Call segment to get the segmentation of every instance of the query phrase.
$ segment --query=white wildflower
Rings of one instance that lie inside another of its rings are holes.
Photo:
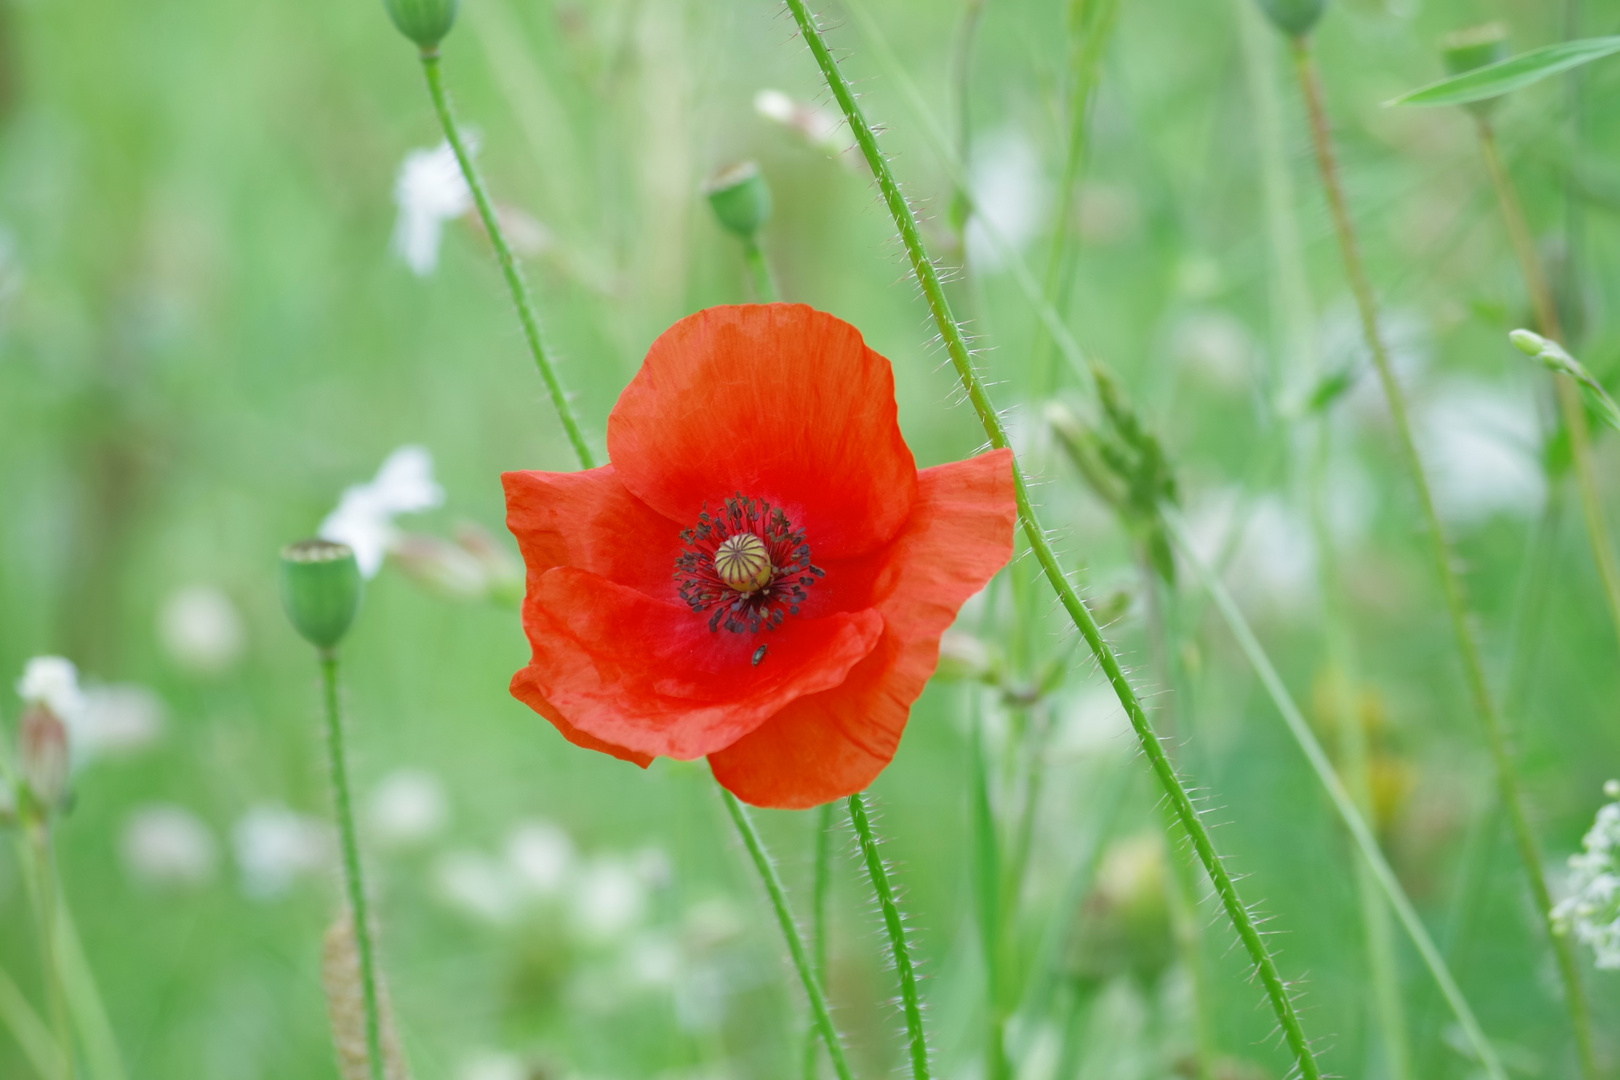
[[[496,1052],[482,1052],[468,1058],[457,1067],[454,1080],[527,1080],[533,1074],[522,1059],[514,1055]]]
[[[965,236],[969,260],[986,271],[1001,270],[1007,258],[1024,250],[1040,234],[1049,193],[1037,149],[1023,133],[1005,130],[987,137],[982,150],[976,153],[969,180],[975,210]]]
[[[1416,435],[1428,466],[1437,508],[1444,517],[1462,523],[1476,523],[1496,514],[1527,516],[1537,512],[1546,497],[1545,473],[1538,459],[1540,435],[1531,392],[1527,388],[1515,389],[1468,379],[1449,379],[1419,412]]]
[[[682,956],[677,943],[665,933],[645,932],[636,936],[629,944],[624,958],[626,979],[632,986],[652,988],[669,988],[675,985],[682,971]]]
[[[321,538],[346,544],[353,549],[362,574],[368,579],[376,575],[386,554],[400,535],[393,521],[397,515],[424,511],[441,505],[444,499],[443,489],[433,478],[432,455],[422,446],[408,445],[399,448],[389,455],[372,481],[346,488],[338,506],[322,523],[318,531]]]
[[[619,859],[599,858],[587,864],[579,875],[574,889],[572,909],[573,923],[582,936],[595,941],[609,941],[638,924],[644,916],[647,903],[645,885],[634,867]]]
[[[1170,331],[1170,349],[1177,361],[1197,372],[1215,386],[1225,389],[1238,389],[1248,385],[1254,374],[1255,340],[1242,320],[1229,312],[1217,309],[1207,309],[1188,313],[1180,318]]]
[[[246,629],[242,618],[235,605],[223,591],[210,585],[194,584],[179,588],[165,600],[159,614],[158,627],[160,639],[170,657],[181,667],[200,674],[213,674],[228,670],[241,658],[246,640]]]
[[[1599,809],[1594,824],[1583,840],[1583,852],[1570,857],[1569,895],[1555,906],[1551,914],[1559,933],[1573,933],[1577,940],[1593,950],[1596,966],[1601,969],[1620,970],[1620,801],[1607,803]],[[1611,780],[1603,789],[1610,798],[1620,797],[1620,783]]]
[[[757,114],[795,131],[811,145],[834,157],[841,156],[848,147],[848,142],[838,134],[843,121],[842,115],[833,109],[798,101],[781,91],[773,89],[762,89],[756,93],[753,104]]]
[[[194,814],[179,805],[154,804],[135,809],[126,820],[121,838],[121,852],[125,868],[133,878],[147,885],[162,887],[186,887],[204,884],[213,877],[218,857],[217,845],[211,830]]]
[[[399,848],[421,844],[442,832],[449,820],[449,802],[443,784],[434,773],[420,769],[401,769],[390,774],[379,783],[370,797],[367,814],[372,836],[382,845]]]
[[[251,809],[238,821],[233,830],[233,844],[244,891],[253,898],[268,899],[285,893],[298,878],[325,868],[330,864],[333,848],[330,832],[324,823],[277,804],[262,804]]]
[[[575,861],[574,845],[566,831],[553,823],[542,821],[530,821],[518,824],[509,835],[506,847],[507,861],[518,879],[527,890],[539,897],[551,897],[559,895],[571,876]]]
[[[432,273],[437,265],[444,223],[467,213],[473,207],[473,197],[454,152],[447,141],[432,149],[415,150],[407,154],[396,180],[395,197],[399,210],[393,241],[395,251],[415,274],[424,277]],[[469,139],[469,152],[476,152],[476,140]]]
[[[523,899],[519,885],[509,868],[500,860],[472,850],[459,850],[444,854],[435,865],[434,875],[440,896],[452,906],[470,916],[497,926],[504,926],[514,922],[521,910]]]
[[[145,748],[162,735],[167,707],[158,695],[146,687],[134,684],[118,684],[90,688],[83,693],[84,704],[79,719],[71,726],[74,749],[89,756],[129,753]]]
[[[70,727],[80,719],[84,706],[84,696],[79,684],[77,667],[63,656],[35,656],[27,662],[22,676],[16,685],[16,691],[27,705],[44,705],[60,720]]]

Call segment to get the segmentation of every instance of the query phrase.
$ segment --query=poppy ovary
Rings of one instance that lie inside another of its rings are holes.
[[[767,502],[739,495],[725,500],[722,512],[711,515],[705,507],[696,525],[680,534],[684,549],[676,560],[674,577],[679,583],[679,595],[695,613],[710,613],[710,631],[753,632],[777,627],[788,614],[798,614],[807,590],[824,572],[813,565],[804,529],[795,528],[787,515]]]

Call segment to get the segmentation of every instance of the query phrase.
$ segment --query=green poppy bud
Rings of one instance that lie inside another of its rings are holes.
[[[459,0],[384,0],[388,13],[399,31],[424,50],[433,50],[452,28],[459,8]]]
[[[281,558],[281,583],[284,608],[295,629],[310,643],[323,650],[334,648],[351,626],[360,605],[363,581],[353,551],[346,545],[319,539],[310,539],[284,547]]]
[[[1303,37],[1313,29],[1325,11],[1327,0],[1258,0],[1263,13],[1278,29],[1292,37]]]
[[[1440,45],[1443,63],[1449,75],[1454,76],[1506,59],[1510,53],[1507,40],[1508,34],[1507,27],[1498,21],[1448,35],[1441,40]],[[1499,98],[1489,98],[1470,103],[1466,107],[1480,115],[1486,114],[1496,106]]]
[[[772,205],[769,188],[757,165],[750,161],[731,166],[717,174],[704,188],[716,218],[725,229],[746,240],[753,237],[771,217]]]

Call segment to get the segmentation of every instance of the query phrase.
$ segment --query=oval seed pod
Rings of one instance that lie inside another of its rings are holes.
[[[722,226],[734,234],[745,239],[751,238],[761,229],[771,216],[772,202],[768,186],[757,165],[750,161],[729,167],[716,175],[704,188],[713,211]]]
[[[351,626],[360,605],[363,582],[353,551],[346,545],[318,539],[310,539],[284,547],[281,558],[281,589],[285,611],[294,627],[305,639],[320,649],[330,649],[338,644]]]
[[[1280,30],[1292,37],[1303,37],[1313,29],[1326,9],[1327,0],[1258,0],[1260,7],[1268,19]]]
[[[1450,34],[1441,39],[1440,46],[1442,59],[1448,75],[1455,76],[1506,59],[1510,53],[1507,27],[1498,21]],[[1500,99],[1488,98],[1483,100],[1469,103],[1466,107],[1477,113],[1483,114],[1492,110]]]
[[[459,0],[384,0],[385,6],[392,20],[401,33],[425,50],[434,49],[452,28],[459,8]]]

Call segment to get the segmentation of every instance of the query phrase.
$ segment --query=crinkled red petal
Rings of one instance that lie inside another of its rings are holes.
[[[911,707],[938,664],[939,640],[965,601],[982,588],[1012,557],[1016,519],[1011,451],[997,450],[969,460],[923,470],[912,518],[869,576],[884,623],[883,639],[834,689],[798,698],[752,732],[709,756],[716,779],[743,800],[761,807],[806,808],[849,795],[868,786],[895,756]]]
[[[633,763],[644,769],[648,767],[654,758],[650,755],[636,752],[591,736],[568,723],[562,716],[544,697],[529,668],[523,668],[513,678],[509,689],[514,696],[553,724],[564,738],[577,746],[607,754],[616,758]]]
[[[608,419],[607,442],[619,479],[632,494],[672,521],[694,523],[701,512],[737,494],[769,501],[806,532],[815,562],[872,553],[894,537],[910,515],[917,485],[915,462],[899,431],[891,365],[846,322],[803,305],[773,304],[709,308],[682,320],[659,337]]]

